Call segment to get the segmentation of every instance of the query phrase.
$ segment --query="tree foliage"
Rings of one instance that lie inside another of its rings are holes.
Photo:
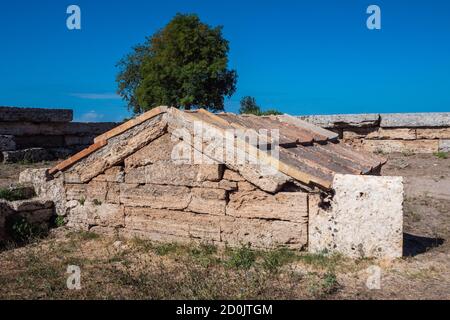
[[[130,109],[135,113],[140,113],[161,105],[165,105],[188,109],[199,107],[217,111],[224,109],[224,98],[229,97],[236,91],[237,71],[228,69],[228,60],[229,44],[222,34],[222,27],[212,27],[201,22],[197,15],[177,14],[167,26],[156,33],[143,44],[135,47],[132,52],[121,60],[118,65],[121,69],[117,78],[118,86],[118,92],[128,103]]]
[[[262,111],[260,106],[256,103],[256,99],[252,97],[248,96],[241,98],[239,113],[242,114],[251,114],[259,116],[272,115],[279,115],[283,114],[279,111],[274,109],[269,109],[266,111]]]

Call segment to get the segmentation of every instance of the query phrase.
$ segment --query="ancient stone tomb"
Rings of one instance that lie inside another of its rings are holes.
[[[338,141],[335,134],[289,116],[271,117],[238,116],[230,114],[215,115],[202,110],[195,112],[182,112],[176,109],[159,107],[96,138],[95,144],[47,171],[26,171],[21,176],[22,183],[33,183],[40,197],[52,199],[58,215],[64,216],[69,227],[128,237],[137,237],[166,242],[185,242],[198,241],[231,246],[250,245],[259,248],[286,247],[299,250],[308,248],[312,251],[337,251],[352,256],[401,257],[403,187],[400,179],[375,176],[386,161],[372,154],[356,152]],[[231,130],[253,130],[258,141],[255,145]],[[223,142],[217,147],[195,138],[200,122],[202,135]],[[225,144],[233,145],[233,156],[228,150],[219,155]],[[272,135],[262,137],[260,129],[272,129]],[[384,211],[378,200],[388,203]],[[247,156],[236,160],[239,153]]]

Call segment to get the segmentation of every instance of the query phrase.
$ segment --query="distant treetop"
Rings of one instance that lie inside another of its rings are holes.
[[[242,114],[251,114],[259,116],[272,115],[280,115],[284,113],[274,109],[269,109],[266,111],[262,111],[260,107],[260,106],[257,105],[256,100],[254,97],[246,96],[241,99],[239,113]]]

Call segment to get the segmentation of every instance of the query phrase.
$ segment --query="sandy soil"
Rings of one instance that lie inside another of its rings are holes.
[[[405,177],[405,210],[404,227],[405,235],[404,258],[389,262],[364,259],[353,261],[337,256],[328,257],[316,255],[280,252],[252,252],[247,249],[230,250],[194,245],[189,246],[165,245],[71,232],[62,228],[53,232],[51,236],[23,247],[4,247],[0,253],[0,298],[83,299],[91,298],[132,299],[173,299],[177,298],[198,299],[271,299],[450,299],[450,159],[440,159],[432,155],[414,155],[392,154],[383,170],[383,175],[399,175]],[[79,265],[83,271],[83,290],[71,291],[66,288],[66,269],[68,264]],[[0,187],[14,182],[23,166],[0,166]],[[381,267],[381,289],[368,289],[366,283],[374,266]]]

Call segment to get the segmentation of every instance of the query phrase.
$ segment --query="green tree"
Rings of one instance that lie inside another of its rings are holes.
[[[239,113],[242,114],[251,114],[259,116],[272,115],[281,115],[282,113],[277,110],[273,109],[269,109],[266,111],[261,111],[261,109],[256,102],[256,99],[252,97],[248,96],[241,98]]]
[[[246,96],[242,98],[240,102],[240,106],[239,113],[242,114],[255,114],[255,115],[260,113],[260,107],[257,105],[256,100],[255,98],[248,96]]]
[[[129,108],[135,113],[140,113],[161,105],[166,105],[179,108],[183,107],[188,110],[195,107],[206,108],[215,111],[224,110],[224,98],[232,95],[236,89],[237,74],[235,70],[228,70],[228,60],[229,44],[222,34],[222,27],[212,27],[201,22],[197,15],[192,14],[188,15],[177,14],[165,28],[157,32],[142,45],[136,46],[131,53],[122,59],[118,65],[121,69],[117,77],[118,87],[118,92],[128,103]]]
[[[120,72],[117,76],[116,80],[118,84],[118,88],[117,92],[128,104],[128,109],[135,114],[139,114],[145,111],[140,106],[136,94],[136,90],[141,82],[141,68],[144,58],[150,53],[150,40],[147,40],[146,43],[138,45],[133,48],[133,52],[121,59],[116,66],[120,68]]]

